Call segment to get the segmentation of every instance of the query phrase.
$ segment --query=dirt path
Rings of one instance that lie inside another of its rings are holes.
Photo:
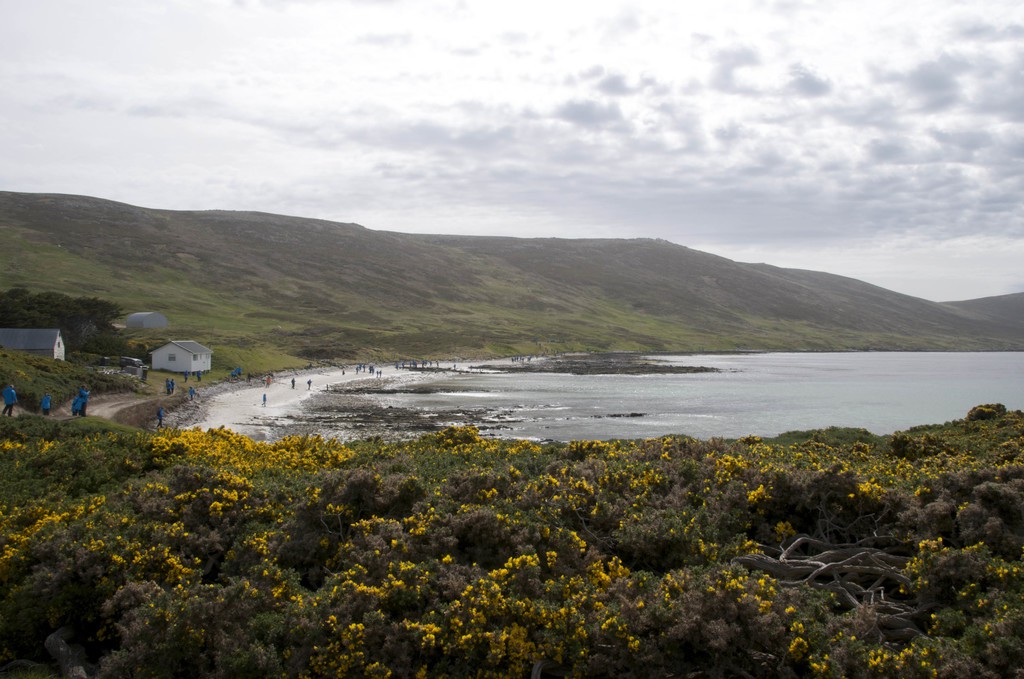
[[[147,403],[152,403],[155,412],[158,397],[146,397],[129,394],[113,394],[90,397],[87,409],[87,414],[117,421],[117,415],[128,408],[134,408]],[[70,406],[66,406],[67,414],[70,415]]]
[[[157,408],[162,404],[169,411],[182,400],[178,397],[129,393],[91,394],[87,407],[87,416],[98,417],[122,424],[148,429],[155,429]],[[56,418],[67,419],[72,418],[70,401],[54,409],[51,414]]]

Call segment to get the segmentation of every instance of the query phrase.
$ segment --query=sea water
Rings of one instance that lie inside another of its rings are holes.
[[[1010,409],[1024,409],[1024,353],[969,353],[769,353],[657,356],[652,358],[678,365],[718,368],[719,372],[683,374],[617,375],[578,375],[539,373],[467,373],[450,375],[428,383],[433,393],[396,394],[385,397],[390,405],[435,412],[472,410],[480,413],[481,432],[506,437],[556,440],[641,438],[678,434],[704,439],[715,437],[734,438],[747,435],[774,436],[784,432],[837,426],[864,428],[876,434],[886,434],[917,425],[940,423],[964,417],[973,405],[1001,402]]]

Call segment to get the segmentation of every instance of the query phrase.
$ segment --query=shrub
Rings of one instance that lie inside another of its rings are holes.
[[[967,421],[992,420],[997,418],[1006,414],[1007,410],[1004,404],[986,404],[973,407],[968,413],[966,417]]]
[[[781,446],[760,440],[698,442],[684,437],[562,445],[483,439],[473,428],[453,428],[398,445],[367,441],[347,446],[310,436],[262,444],[226,431],[84,434],[22,418],[27,428],[0,440],[0,662],[42,657],[42,642],[53,630],[70,624],[103,676],[434,676],[463,677],[526,676],[539,659],[573,676],[669,675],[776,676],[1007,676],[1024,662],[1023,467],[1019,452],[1024,420],[1017,411],[995,417],[903,431],[908,450],[928,450],[913,462],[877,442],[836,430]],[[778,566],[781,556],[818,571],[800,579]],[[902,614],[911,623],[892,636],[884,630]],[[842,558],[859,548],[858,561]]]

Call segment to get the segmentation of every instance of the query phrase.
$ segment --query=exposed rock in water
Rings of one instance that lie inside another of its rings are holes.
[[[672,364],[652,357],[648,354],[621,352],[590,354],[567,354],[535,360],[525,360],[514,362],[473,366],[475,368],[512,373],[522,372],[541,373],[554,373],[580,375],[636,375],[659,374],[683,374],[721,372],[716,368],[697,366],[684,366]]]

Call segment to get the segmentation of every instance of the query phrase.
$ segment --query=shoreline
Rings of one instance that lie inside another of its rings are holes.
[[[947,381],[969,367],[969,381],[939,392],[948,395],[936,402],[908,397],[909,390],[930,389],[936,378],[935,357],[920,356],[908,363],[905,354],[866,356],[836,355],[826,359],[802,355],[717,361],[718,369],[705,375],[635,374],[598,369],[577,378],[571,370],[552,371],[561,357],[540,358],[549,364],[540,370],[516,370],[512,358],[444,363],[445,368],[403,369],[388,366],[382,379],[325,367],[279,373],[268,391],[268,406],[261,406],[261,384],[211,384],[196,402],[184,401],[182,412],[164,420],[171,427],[227,428],[258,440],[276,440],[288,436],[319,435],[344,442],[370,439],[405,440],[450,426],[476,425],[484,436],[549,441],[631,438],[681,433],[698,438],[763,436],[835,426],[860,428],[883,435],[918,423],[951,420],[979,403],[1001,402],[1015,408],[1020,395],[1006,380],[1007,361],[1020,365],[1011,352],[992,358],[950,359],[949,370],[940,372]],[[563,403],[560,380],[532,373],[563,372],[584,385],[609,384],[592,399],[587,390]],[[849,404],[854,413],[836,409],[860,388],[867,396]],[[537,394],[520,395],[515,389],[525,381]],[[465,389],[466,384],[498,385],[480,392]],[[978,395],[970,398],[964,389],[980,381]],[[663,384],[676,385],[671,395],[659,394]],[[296,375],[296,390],[289,388],[292,375]],[[313,390],[301,386],[312,377]],[[696,358],[695,365],[716,365]],[[579,361],[580,354],[564,358]],[[907,370],[893,372],[896,364]],[[418,398],[436,392],[438,397]]]
[[[186,400],[165,419],[166,425],[181,429],[199,428],[203,430],[225,428],[258,440],[276,439],[277,421],[301,410],[303,402],[333,385],[359,380],[374,380],[381,379],[346,367],[334,369],[307,369],[272,373],[270,384],[265,384],[262,378],[250,381],[222,382],[202,390],[195,401]],[[262,400],[266,394],[266,405]]]
[[[412,367],[390,364],[380,370],[380,376],[356,371],[354,366],[286,370],[271,374],[269,386],[261,380],[216,383],[201,389],[196,400],[185,400],[165,417],[165,426],[181,429],[227,429],[259,441],[276,441],[287,436],[321,435],[345,441],[372,438],[400,439],[414,437],[449,426],[480,422],[496,432],[506,428],[516,419],[511,413],[499,411],[490,412],[468,407],[436,413],[415,411],[388,403],[387,394],[428,389],[430,383],[455,375],[497,373],[513,375],[535,373],[559,373],[575,375],[624,375],[717,372],[717,369],[666,365],[644,353],[622,352],[570,352],[560,354],[438,361],[438,366]]]
[[[381,429],[367,423],[375,419],[396,420],[403,416],[389,407],[380,405],[372,396],[356,392],[372,385],[372,392],[427,382],[449,375],[487,371],[485,362],[462,362],[467,368],[457,368],[459,361],[444,361],[440,365],[453,367],[397,368],[393,365],[378,369],[380,376],[356,371],[354,367],[327,369],[302,369],[272,373],[269,386],[254,378],[251,382],[220,382],[201,389],[196,400],[185,400],[165,417],[165,427],[203,430],[224,428],[260,441],[274,441],[289,435],[317,434],[317,407],[309,408],[310,403],[333,397],[345,400],[354,411],[364,411],[365,431],[358,438],[380,435]],[[268,398],[263,405],[263,394]],[[290,383],[295,378],[294,389]]]
[[[668,365],[646,353],[622,352],[569,352],[560,354],[438,361],[436,366],[418,367],[390,364],[372,375],[351,367],[293,369],[272,373],[269,386],[259,378],[248,382],[220,382],[201,389],[196,400],[185,400],[165,417],[165,426],[181,429],[213,429],[224,428],[259,441],[276,441],[287,436],[320,435],[344,441],[372,438],[407,439],[455,425],[479,424],[498,436],[519,419],[508,409],[489,410],[470,405],[437,412],[418,411],[389,403],[388,394],[429,390],[431,383],[456,375],[497,373],[515,376],[533,373],[557,373],[571,375],[635,375],[719,372],[713,368]],[[607,417],[638,417],[642,413],[615,413]]]

